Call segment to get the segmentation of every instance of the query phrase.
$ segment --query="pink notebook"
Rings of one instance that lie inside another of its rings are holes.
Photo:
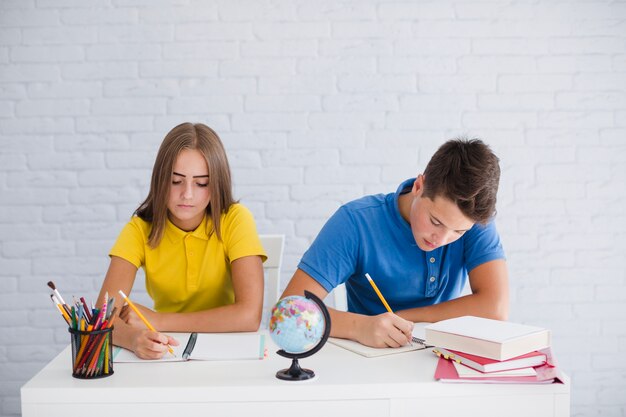
[[[461,383],[503,383],[526,384],[537,384],[562,383],[562,379],[558,378],[558,370],[547,365],[536,367],[537,375],[535,376],[494,377],[487,374],[483,377],[460,378],[452,362],[439,356],[437,367],[435,373],[435,379],[442,382]]]

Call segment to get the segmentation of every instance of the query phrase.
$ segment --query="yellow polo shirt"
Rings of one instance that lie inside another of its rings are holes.
[[[265,262],[266,256],[257,233],[253,216],[247,208],[236,202],[221,218],[221,242],[214,233],[208,236],[207,231],[212,230],[210,217],[206,216],[201,224],[194,231],[186,232],[178,228],[168,220],[160,244],[153,250],[148,244],[148,238],[151,228],[151,224],[135,216],[126,224],[109,254],[127,260],[138,268],[144,267],[147,292],[154,301],[154,310],[161,312],[191,312],[205,310],[234,303],[234,292],[231,277],[230,263],[239,258],[252,255],[260,255]]]

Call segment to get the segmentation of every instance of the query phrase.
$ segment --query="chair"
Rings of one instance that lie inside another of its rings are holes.
[[[263,265],[264,269],[265,283],[263,317],[261,328],[266,327],[268,322],[270,310],[279,298],[280,294],[280,271],[282,263],[285,235],[260,235],[260,239],[267,255],[267,259]]]
[[[333,298],[332,298],[334,305],[334,309],[341,311],[347,311],[347,295],[346,291],[345,284],[340,284],[332,290],[327,297],[327,301],[331,294]]]
[[[260,239],[267,255],[267,259],[263,265],[264,269],[265,284],[263,314],[261,328],[267,327],[269,320],[269,314],[272,307],[278,300],[281,294],[280,283],[280,273],[284,248],[285,235],[267,235],[260,235]],[[325,301],[333,300],[333,308],[342,311],[347,311],[347,298],[345,284],[341,284],[334,289],[327,297]]]

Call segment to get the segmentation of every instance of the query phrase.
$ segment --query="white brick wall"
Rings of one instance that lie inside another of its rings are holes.
[[[483,137],[501,157],[502,176],[497,223],[506,247],[511,275],[512,320],[551,327],[560,364],[572,378],[572,416],[626,416],[626,215],[626,2],[593,0],[447,1],[324,0],[320,1],[246,0],[211,2],[192,0],[0,0],[0,341],[0,416],[20,414],[19,387],[69,342],[66,331],[50,306],[46,282],[53,279],[66,295],[95,296],[107,266],[107,253],[119,230],[146,193],[154,155],[165,133],[180,121],[205,121],[222,135],[233,169],[237,196],[254,211],[261,232],[287,234],[283,286],[290,277],[300,257],[327,218],[340,204],[367,193],[393,191],[400,181],[421,171],[434,150],[446,139],[461,134]],[[142,276],[135,291],[142,292]]]

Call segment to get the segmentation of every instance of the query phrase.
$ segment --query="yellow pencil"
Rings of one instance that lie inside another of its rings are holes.
[[[71,319],[63,308],[61,304],[56,304],[57,307],[61,313],[66,322],[67,322],[69,326],[71,322]]]
[[[386,308],[388,312],[393,313],[392,309],[390,307],[382,294],[371,277],[368,273],[365,273],[365,275],[371,285],[382,302]]]
[[[149,329],[153,331],[157,331],[156,330],[148,321],[143,315],[137,308],[124,293],[122,290],[119,290],[119,293],[128,304],[131,308],[138,316]],[[168,350],[173,356],[177,356],[174,353],[173,349],[168,345],[167,344]]]

